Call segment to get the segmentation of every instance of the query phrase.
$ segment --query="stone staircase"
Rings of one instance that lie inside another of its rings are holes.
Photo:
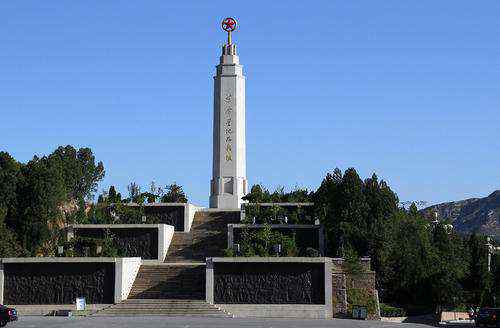
[[[198,300],[150,299],[129,299],[109,307],[97,312],[95,316],[172,316],[192,316],[215,317],[232,317],[231,315],[214,306],[209,304],[202,300]]]
[[[128,298],[131,299],[178,299],[205,300],[205,263],[188,263],[190,264],[179,263],[175,264],[155,264],[141,265],[140,269],[135,280]]]
[[[199,211],[195,215],[190,232],[175,232],[166,257],[165,263],[142,263],[127,300],[97,312],[95,315],[106,316],[130,316],[153,315],[176,316],[203,316],[230,317],[231,315],[205,302],[205,261],[206,257],[222,256],[227,244],[227,224],[240,222],[240,212]]]
[[[205,262],[206,257],[210,257],[223,256],[224,251],[227,247],[227,224],[240,222],[240,211],[234,211],[221,212],[217,211],[200,211],[195,214],[190,232],[175,232],[167,254],[165,262],[169,263],[178,262]]]

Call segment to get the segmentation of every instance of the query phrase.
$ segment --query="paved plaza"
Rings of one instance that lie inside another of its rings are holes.
[[[207,327],[220,328],[238,327],[251,328],[255,327],[264,328],[305,328],[327,327],[344,328],[369,328],[373,327],[388,328],[411,328],[416,327],[427,328],[431,326],[421,324],[407,323],[392,323],[376,321],[364,321],[340,319],[326,320],[273,319],[250,318],[244,319],[236,319],[193,317],[168,317],[160,316],[156,317],[152,316],[144,317],[77,317],[69,318],[53,317],[27,316],[22,318],[17,322],[8,324],[7,327],[12,328],[42,327],[47,328],[71,327],[78,328],[98,328],[102,327],[111,328],[137,327],[138,328],[165,327],[188,328],[203,328]]]

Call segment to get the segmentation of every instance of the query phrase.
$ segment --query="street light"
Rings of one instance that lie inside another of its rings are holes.
[[[282,250],[282,245],[280,244],[275,244],[273,247],[273,249],[277,257],[279,257]]]
[[[239,255],[240,253],[240,245],[241,244],[237,243],[233,245],[233,250],[235,251],[236,255]]]
[[[492,255],[495,250],[495,248],[492,243],[491,240],[492,239],[488,236],[486,239],[486,243],[485,245],[487,248],[488,256],[487,260],[488,268],[488,272],[491,272],[491,261]]]

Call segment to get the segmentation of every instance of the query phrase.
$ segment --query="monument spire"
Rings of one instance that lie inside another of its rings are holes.
[[[234,18],[230,17],[226,18],[222,21],[222,27],[228,34],[228,38],[227,45],[231,45],[232,44],[231,33],[236,30],[237,26],[237,22]]]
[[[210,208],[227,209],[239,209],[243,201],[242,198],[247,192],[246,167],[245,115],[245,78],[236,51],[236,45],[232,43],[231,33],[237,29],[237,21],[231,17],[222,20],[222,29],[228,33],[227,43],[223,45],[219,64],[216,68],[216,74],[214,78],[214,112],[213,135],[213,171],[211,183],[210,202]]]

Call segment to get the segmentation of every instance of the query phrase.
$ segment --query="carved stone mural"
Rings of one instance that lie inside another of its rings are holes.
[[[77,297],[85,297],[88,304],[113,304],[114,284],[114,267],[112,263],[54,263],[38,264],[27,263],[19,264],[10,263],[4,265],[4,303],[20,305],[25,304],[73,304]]]
[[[288,264],[258,263],[217,263],[214,269],[214,303],[220,304],[324,304],[325,297],[324,292],[324,269],[323,264],[313,263],[292,263]]]
[[[151,222],[157,223],[161,223],[170,225],[174,226],[175,231],[184,231],[184,213],[185,209],[184,206],[144,206],[144,212],[148,219],[151,218]]]
[[[113,244],[118,250],[120,256],[131,257],[141,257],[144,259],[158,259],[158,229],[146,228],[141,229],[137,228],[125,229],[126,228],[109,229],[86,228],[84,229],[75,229],[75,235],[81,237],[104,238],[106,231],[108,231],[113,240]],[[85,256],[83,248],[76,244],[76,251],[79,256]]]

